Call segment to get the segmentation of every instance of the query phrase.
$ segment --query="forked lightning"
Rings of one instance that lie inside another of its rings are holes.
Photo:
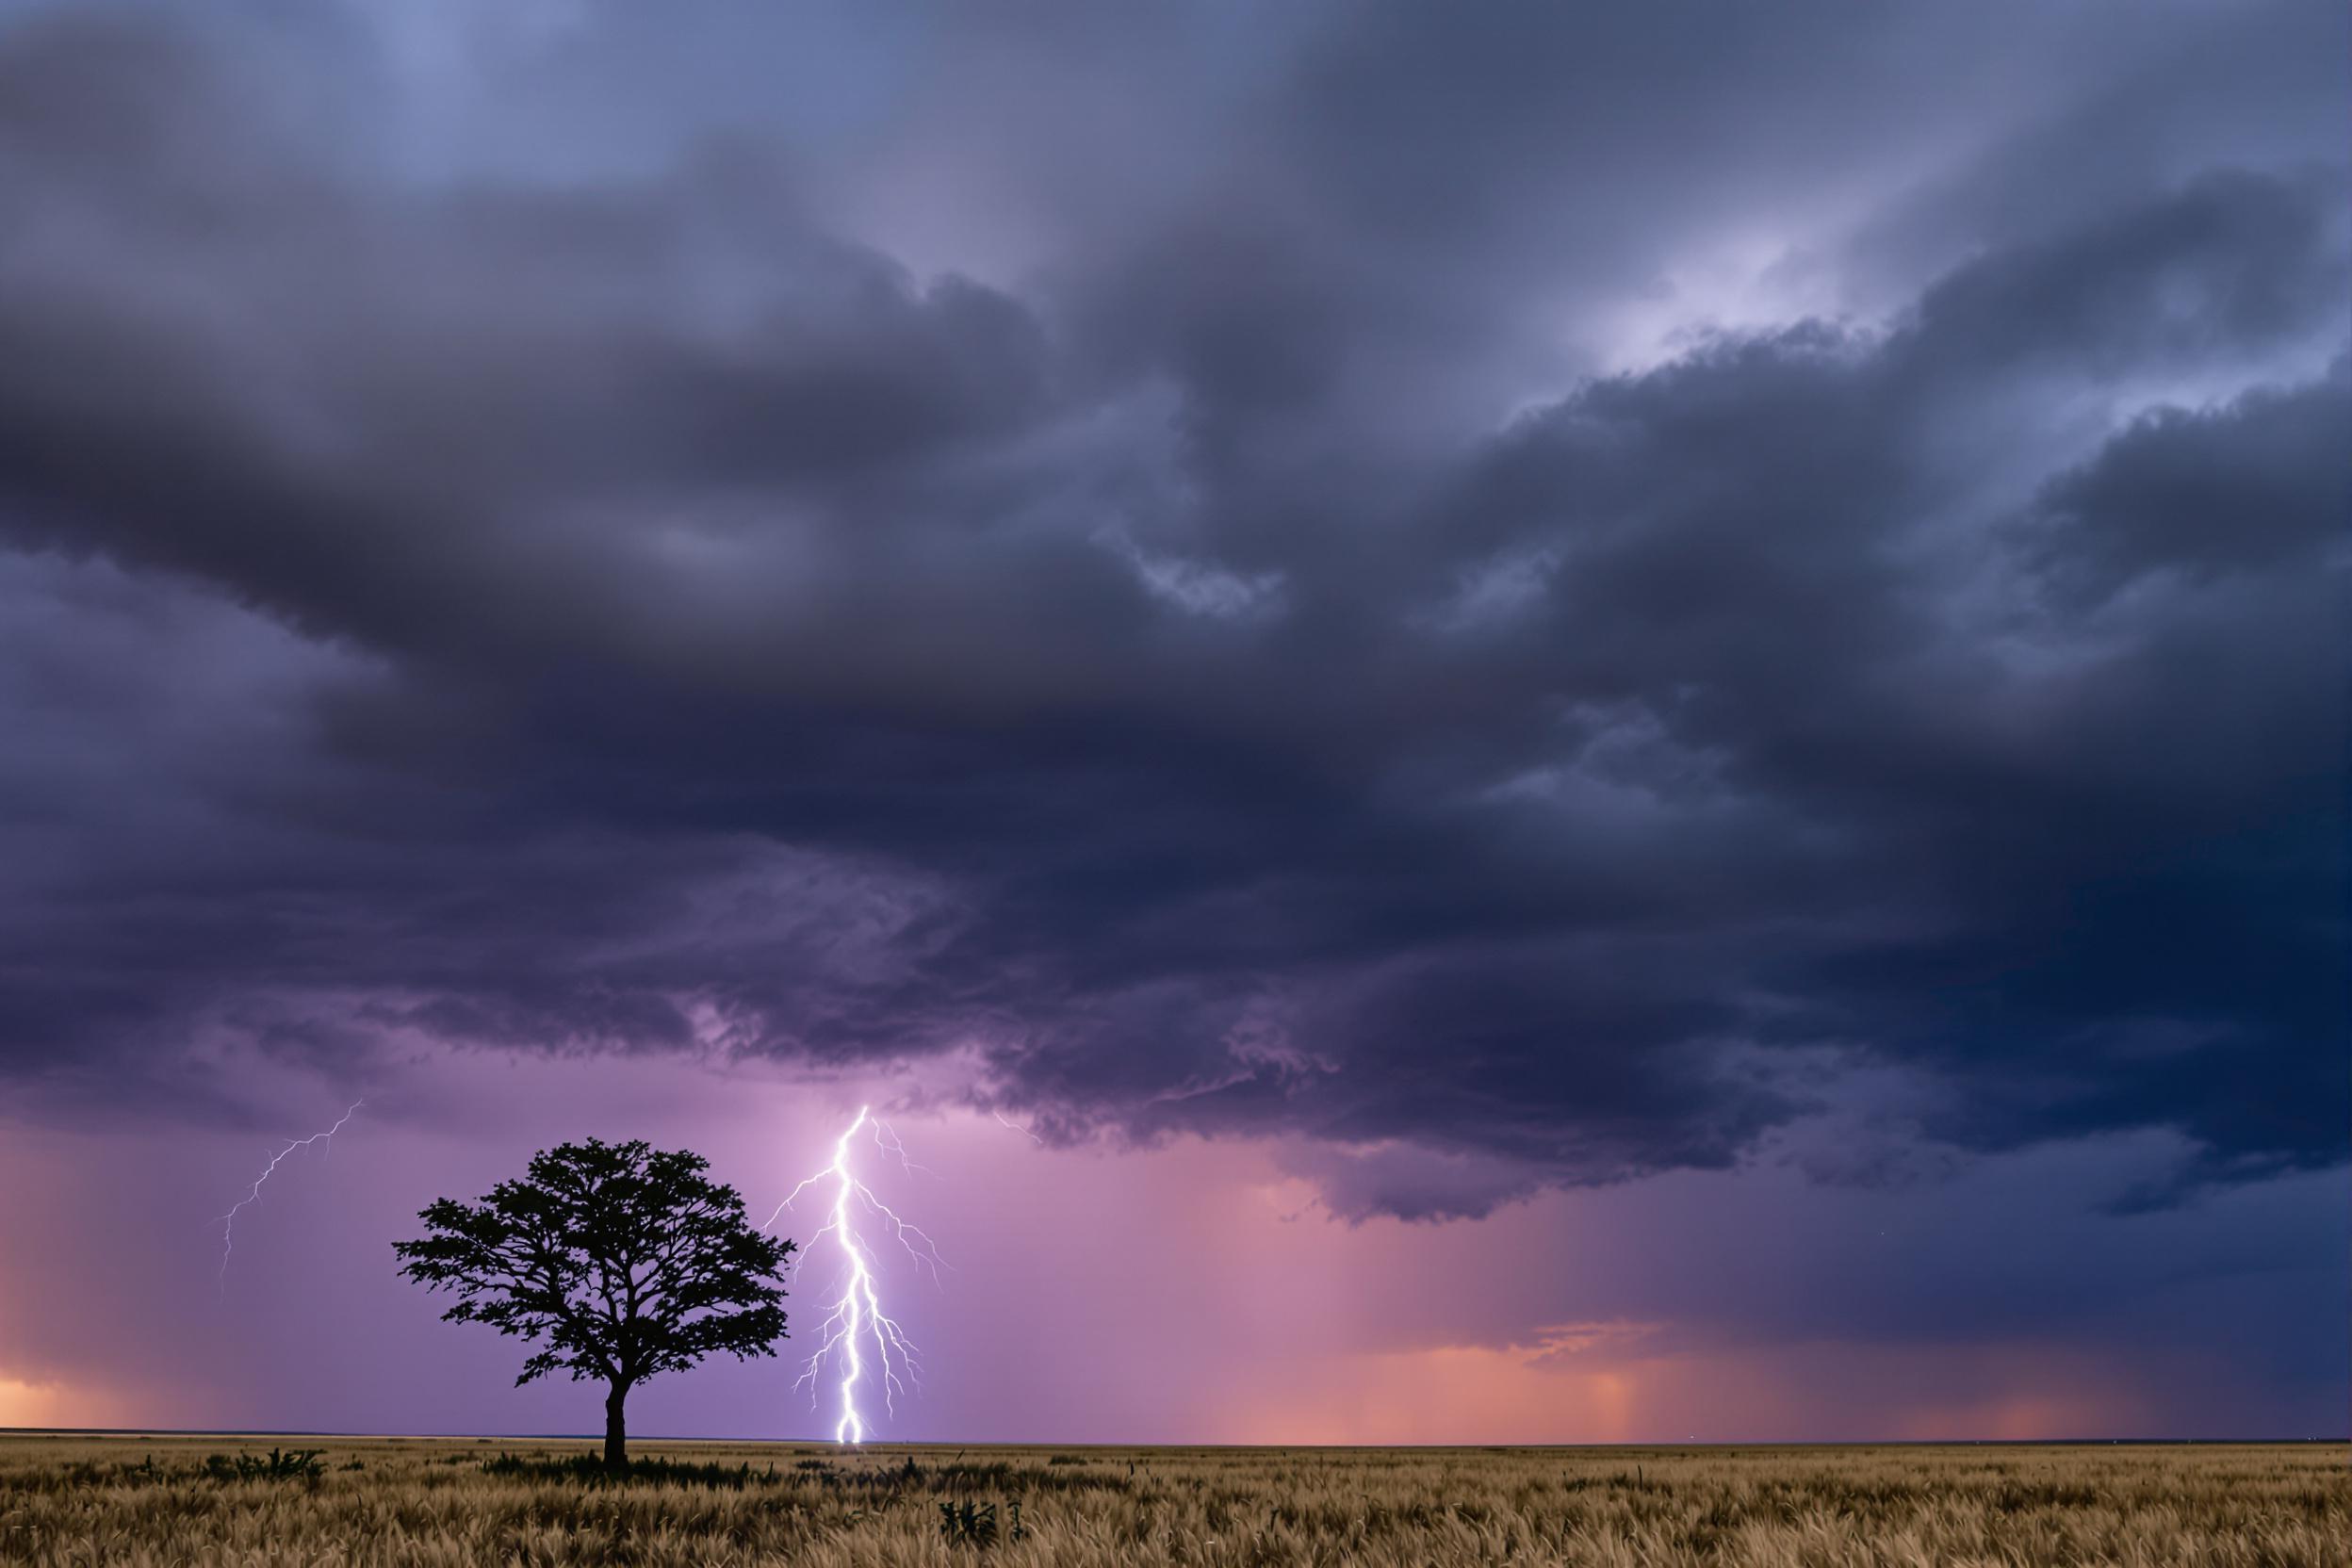
[[[335,1123],[322,1132],[290,1142],[271,1155],[245,1196],[220,1218],[223,1233],[223,1245],[219,1272],[219,1283],[223,1289],[233,1246],[233,1226],[237,1214],[258,1200],[263,1186],[284,1160],[300,1150],[329,1140],[345,1126],[363,1103],[365,1100],[354,1102]]]
[[[896,1135],[863,1107],[836,1143],[831,1163],[798,1184],[775,1209],[763,1229],[773,1229],[777,1219],[807,1188],[830,1181],[834,1190],[828,1218],[800,1255],[803,1262],[829,1236],[843,1258],[844,1280],[825,1318],[823,1339],[793,1386],[809,1385],[813,1398],[822,1396],[817,1382],[829,1361],[839,1373],[836,1442],[856,1446],[864,1440],[868,1422],[858,1407],[869,1346],[877,1364],[886,1413],[895,1414],[895,1402],[918,1372],[917,1348],[884,1309],[871,1255],[856,1223],[860,1215],[879,1218],[913,1259],[936,1271],[943,1262],[930,1237],[885,1205],[851,1169],[852,1145],[861,1131],[870,1129],[875,1145],[897,1159],[909,1172],[923,1169],[911,1162]]]

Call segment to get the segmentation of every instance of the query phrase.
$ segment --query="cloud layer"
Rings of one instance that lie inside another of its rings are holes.
[[[218,1108],[251,1052],[345,1074],[416,1042],[940,1064],[940,1081],[1065,1135],[1195,1131],[1291,1136],[1341,1212],[1437,1217],[1537,1189],[1736,1163],[1798,1118],[1835,1115],[1977,1151],[2153,1127],[2185,1138],[2188,1184],[2344,1160],[2344,539],[2352,506],[2352,235],[2342,151],[2344,19],[2326,7],[1956,20],[1643,9],[1639,16],[1064,16],[1029,37],[746,12],[688,54],[595,5],[501,26],[443,14],[27,10],[0,24],[0,1073],[89,1108],[167,1095]],[[765,49],[784,81],[738,81],[723,61]]]

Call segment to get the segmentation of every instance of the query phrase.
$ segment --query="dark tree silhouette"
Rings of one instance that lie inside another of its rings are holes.
[[[614,1468],[627,1466],[624,1406],[629,1390],[656,1374],[689,1367],[708,1354],[769,1355],[787,1331],[780,1276],[793,1245],[750,1226],[739,1193],[704,1178],[709,1162],[690,1152],[656,1152],[641,1140],[611,1145],[593,1139],[539,1152],[523,1180],[501,1183],[478,1205],[441,1199],[419,1213],[431,1234],[393,1245],[406,1277],[463,1296],[443,1319],[487,1323],[503,1333],[544,1342],[525,1363],[517,1386],[557,1371],[607,1383],[605,1462]]]

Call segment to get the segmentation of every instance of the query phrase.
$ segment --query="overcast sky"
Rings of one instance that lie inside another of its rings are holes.
[[[592,1427],[593,1394],[504,1387],[514,1352],[393,1279],[389,1246],[433,1196],[471,1196],[561,1137],[642,1135],[702,1150],[761,1214],[874,1102],[938,1175],[891,1174],[959,1266],[901,1282],[933,1380],[878,1435],[1194,1440],[2342,1434],[2351,1380],[2352,1053],[2345,1046],[2346,517],[2352,517],[2352,15],[2339,5],[952,6],[287,0],[190,6],[4,2],[0,42],[0,1421],[481,1430]],[[652,1429],[777,1436],[824,1426],[774,1363],[654,1390]],[[367,1099],[341,1135],[288,1160],[216,1278],[220,1215],[273,1151]],[[827,1282],[803,1276],[790,1362]]]

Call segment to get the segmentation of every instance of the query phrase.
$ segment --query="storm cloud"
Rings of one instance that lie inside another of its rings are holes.
[[[0,1064],[10,1089],[84,1107],[234,1102],[221,1061],[250,1051],[345,1077],[414,1044],[954,1065],[953,1091],[1068,1138],[1198,1132],[1297,1137],[1342,1213],[1469,1214],[1532,1190],[1739,1163],[1803,1117],[1870,1114],[1965,1152],[2160,1127],[2195,1151],[2171,1191],[2344,1160],[2344,520],[2352,514],[2352,237],[2337,8],[1981,12],[1339,9],[1062,17],[979,35],[967,21],[710,13],[734,48],[677,52],[651,13],[587,5],[502,25],[372,12],[21,8],[0,37]],[[784,79],[742,80],[720,61],[764,49]]]

